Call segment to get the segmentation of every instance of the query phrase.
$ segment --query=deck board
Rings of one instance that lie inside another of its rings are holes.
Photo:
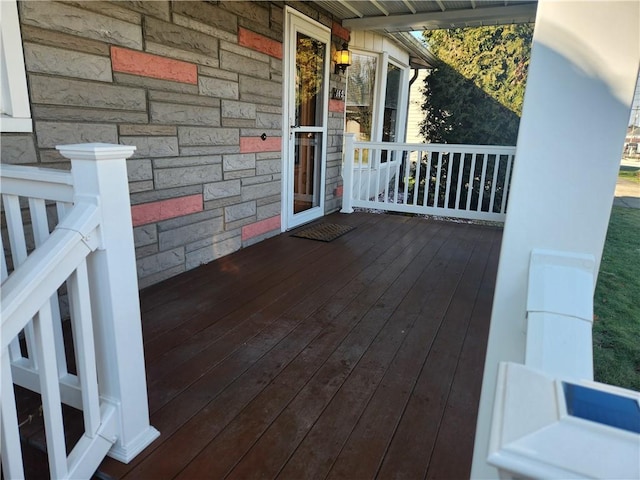
[[[415,217],[358,213],[331,216],[323,220],[358,227],[331,243],[323,243],[283,234],[141,291],[141,302],[151,421],[162,435],[128,465],[106,458],[98,471],[101,478],[151,479],[284,478],[461,478],[469,474],[482,370],[502,230],[492,227],[431,221]]]

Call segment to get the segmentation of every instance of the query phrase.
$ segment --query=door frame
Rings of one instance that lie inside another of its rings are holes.
[[[327,133],[329,89],[330,85],[331,43],[331,30],[327,27],[302,14],[289,6],[285,6],[284,17],[283,94],[283,108],[282,121],[283,129],[282,152],[282,182],[281,205],[281,230],[285,231],[324,216],[324,212],[326,181],[326,162],[328,137]],[[303,212],[297,214],[293,213],[293,180],[294,171],[292,158],[294,154],[294,139],[291,128],[293,122],[292,113],[292,96],[295,95],[293,82],[295,71],[295,61],[296,55],[295,34],[297,30],[326,42],[326,55],[324,69],[322,131],[322,140],[321,153],[318,165],[320,169],[320,178],[319,205]]]

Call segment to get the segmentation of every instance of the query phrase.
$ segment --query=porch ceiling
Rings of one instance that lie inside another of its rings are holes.
[[[316,3],[343,20],[343,26],[352,30],[373,30],[383,33],[404,32],[431,29],[473,27],[491,25],[534,22],[537,4],[537,0],[504,0],[498,1],[486,0],[351,0],[345,1],[317,0]]]

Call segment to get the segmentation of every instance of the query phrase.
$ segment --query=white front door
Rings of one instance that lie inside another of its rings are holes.
[[[330,30],[323,26],[291,10],[287,10],[287,29],[285,63],[285,88],[284,109],[285,113],[284,160],[283,172],[284,186],[282,202],[284,227],[289,229],[323,216],[324,210],[326,157],[328,92],[329,82],[329,58]]]

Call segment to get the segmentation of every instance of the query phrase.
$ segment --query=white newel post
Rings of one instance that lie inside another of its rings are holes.
[[[354,144],[355,134],[351,133],[345,133],[344,152],[343,181],[343,196],[341,213],[353,213],[354,211],[352,207],[353,189],[354,152]]]
[[[524,363],[526,352],[526,317],[528,277],[532,252],[537,248],[565,254],[569,252],[592,259],[594,276],[590,285],[595,286],[609,220],[627,124],[640,62],[640,2],[570,2],[539,0],[524,102],[494,297],[477,424],[471,478],[498,478],[499,472],[487,463],[491,424],[500,362]],[[590,373],[590,366],[585,366],[586,375]]]
[[[119,414],[119,436],[108,455],[118,460],[127,463],[159,436],[159,432],[149,424],[148,402],[146,381],[133,233],[127,175],[126,160],[135,150],[134,146],[93,143],[61,146],[56,147],[62,155],[71,160],[75,195],[82,197],[96,197],[102,214],[100,247],[88,258],[88,262],[100,397],[117,405]]]

